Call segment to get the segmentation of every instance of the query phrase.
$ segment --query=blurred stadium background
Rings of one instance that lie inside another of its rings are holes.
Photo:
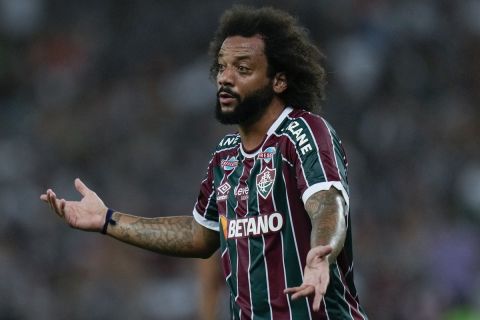
[[[194,260],[167,258],[133,248],[104,237],[70,230],[39,201],[39,194],[52,185],[61,197],[77,198],[72,180],[79,176],[111,206],[122,211],[148,216],[190,214],[213,147],[226,130],[213,120],[214,87],[208,78],[207,47],[222,11],[232,5],[233,1],[33,0],[0,0],[0,319],[195,319],[198,288]],[[311,32],[312,39],[326,52],[329,75],[328,97],[323,106],[323,115],[334,125],[342,138],[349,156],[356,263],[356,278],[361,300],[371,319],[480,319],[480,108],[480,1],[410,0],[305,1],[279,0],[261,2],[291,11]]]

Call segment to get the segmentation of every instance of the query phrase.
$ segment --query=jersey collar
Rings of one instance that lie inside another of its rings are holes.
[[[240,143],[240,150],[243,156],[247,158],[251,158],[256,156],[263,148],[263,146],[270,136],[276,131],[283,121],[293,109],[292,107],[286,107],[279,116],[272,124],[271,126],[268,130],[265,138],[263,141],[262,145],[254,151],[250,153],[248,153],[244,150],[243,145],[244,144]]]

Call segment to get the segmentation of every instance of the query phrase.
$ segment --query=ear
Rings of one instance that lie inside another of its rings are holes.
[[[286,76],[284,72],[278,72],[280,73],[276,73],[273,79],[273,89],[276,94],[279,94],[283,92],[287,89],[287,80]]]

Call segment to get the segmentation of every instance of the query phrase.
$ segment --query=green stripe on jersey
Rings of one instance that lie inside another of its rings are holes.
[[[268,291],[267,274],[263,252],[264,250],[264,246],[263,237],[249,237],[248,240],[249,244],[250,266],[249,270],[250,278],[250,291],[252,307],[252,320],[264,320],[271,319],[268,297]],[[259,207],[257,189],[256,183],[256,179],[249,179],[250,184],[248,186],[250,195],[257,195],[257,196],[250,196],[249,199],[248,210]],[[255,161],[254,165],[249,176],[254,177],[261,171],[261,161]],[[258,208],[256,212],[249,211],[247,215],[250,216],[256,216],[260,213]]]
[[[308,186],[312,185],[316,183],[326,181],[325,173],[322,167],[322,162],[319,156],[319,152],[315,142],[315,138],[313,137],[308,125],[304,119],[298,118],[290,122],[284,132],[295,142],[297,152],[300,159]],[[312,153],[316,154],[313,157]]]
[[[254,270],[254,272],[250,272],[250,284],[251,292],[250,290],[253,315],[253,320],[267,320],[271,319],[268,297],[268,289],[267,276],[263,252],[264,248],[263,237],[258,237],[254,238],[249,238],[250,268],[250,270]]]
[[[332,141],[334,148],[337,167],[340,174],[342,184],[348,194],[349,192],[347,173],[347,169],[346,165],[345,156],[340,140],[336,132],[333,128],[328,122],[324,120],[324,121],[332,137]]]
[[[290,209],[288,203],[288,195],[285,188],[285,179],[280,183],[276,184],[275,194],[281,195],[284,194],[284,197],[279,196],[274,199],[276,199],[277,211],[285,213],[285,226],[282,230],[283,248],[283,256],[285,269],[286,285],[287,288],[301,285],[303,281],[302,276],[303,272],[301,264],[299,260],[296,245],[296,241],[294,235]],[[308,299],[289,300],[293,319],[309,319],[309,312]]]
[[[330,264],[330,281],[325,297],[325,302],[328,315],[329,319],[352,319],[349,308],[349,304],[345,300],[345,288],[341,280],[341,276],[336,263]]]

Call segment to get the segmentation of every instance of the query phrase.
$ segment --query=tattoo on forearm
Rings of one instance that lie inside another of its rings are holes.
[[[192,218],[183,216],[175,217],[148,218],[136,217],[115,213],[114,218],[117,222],[116,226],[110,230],[110,234],[114,237],[122,241],[150,250],[169,255],[178,256],[190,256],[194,254],[194,230],[192,226]]]
[[[331,256],[336,257],[341,250],[344,242],[346,225],[344,215],[345,207],[344,200],[336,189],[332,188],[330,190],[317,192],[308,199],[305,205],[306,210],[310,217],[312,222],[311,244],[312,246],[321,245],[331,245],[333,249]]]

